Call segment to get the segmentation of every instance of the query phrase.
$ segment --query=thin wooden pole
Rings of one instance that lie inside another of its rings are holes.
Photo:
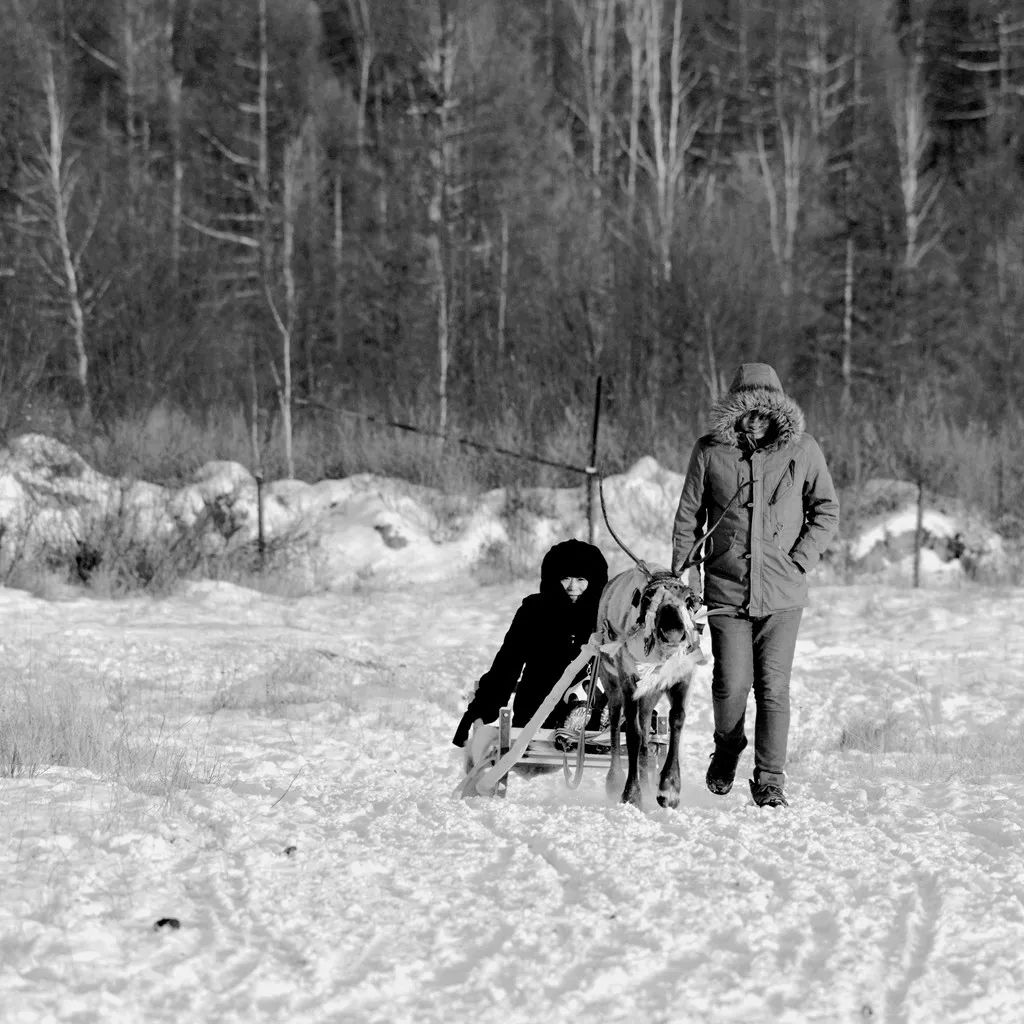
[[[602,388],[602,376],[597,376],[593,418],[590,454],[589,460],[585,470],[587,475],[587,509],[588,539],[590,543],[594,544],[595,532],[594,507],[594,495],[597,477],[597,450]]]
[[[265,568],[265,555],[266,551],[264,527],[264,513],[263,490],[264,478],[261,470],[255,476],[257,496],[257,547],[261,569]]]

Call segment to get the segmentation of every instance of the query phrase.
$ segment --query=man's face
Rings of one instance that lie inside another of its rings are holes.
[[[750,410],[739,418],[736,425],[739,432],[749,435],[758,440],[764,437],[770,424],[769,418],[761,412],[756,410]]]
[[[589,582],[585,577],[566,577],[561,579],[561,584],[570,600],[575,603],[578,599],[587,589]]]

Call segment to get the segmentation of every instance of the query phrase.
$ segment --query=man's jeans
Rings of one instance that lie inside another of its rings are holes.
[[[790,678],[802,610],[798,608],[755,619],[714,614],[708,617],[714,658],[712,687],[716,745],[732,750],[743,745],[745,733],[745,714],[749,692],[753,686],[756,707],[754,745],[755,782],[783,784],[790,719]]]

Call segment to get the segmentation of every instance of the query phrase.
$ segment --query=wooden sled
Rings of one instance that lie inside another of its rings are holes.
[[[585,732],[583,750],[579,748],[579,734],[567,729],[546,729],[541,727],[580,671],[591,662],[591,674],[588,697],[592,693],[596,679],[598,655],[596,634],[563,673],[529,723],[522,727],[512,727],[512,707],[502,708],[495,724],[478,731],[472,742],[474,753],[473,764],[452,795],[464,798],[481,795],[504,797],[507,791],[509,772],[516,768],[562,768],[567,783],[572,789],[578,786],[584,768],[600,768],[607,773],[611,760],[609,751],[611,739],[608,730]],[[650,760],[652,771],[660,767],[668,741],[668,722],[666,716],[654,711],[648,741],[651,752]],[[570,765],[575,766],[575,775],[570,775]],[[624,735],[619,741],[624,745]]]

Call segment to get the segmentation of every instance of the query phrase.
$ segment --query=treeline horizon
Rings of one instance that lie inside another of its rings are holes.
[[[619,468],[643,453],[678,464],[741,360],[772,362],[825,448],[841,487],[881,474],[902,475],[1010,515],[1021,501],[1024,266],[1024,0],[785,0],[119,0],[0,0],[0,430],[6,438],[46,416],[72,444],[99,437],[163,407],[205,423],[226,412],[246,419],[251,465],[293,475],[392,468],[383,443],[331,461],[330,445],[358,445],[352,411],[577,463],[601,376],[606,461]],[[531,480],[530,464],[508,460],[484,475]]]

